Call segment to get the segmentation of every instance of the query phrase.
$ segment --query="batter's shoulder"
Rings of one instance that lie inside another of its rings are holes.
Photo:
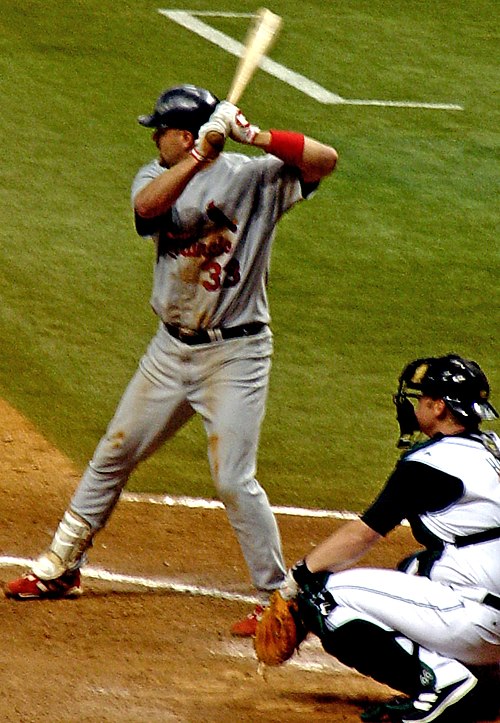
[[[152,179],[162,174],[166,169],[162,167],[157,159],[153,159],[141,166],[137,172],[135,178],[141,178],[148,177]]]
[[[131,197],[132,205],[134,205],[134,200],[139,191],[155,178],[163,173],[165,169],[159,164],[158,160],[155,159],[143,165],[137,172],[132,182],[131,191]]]

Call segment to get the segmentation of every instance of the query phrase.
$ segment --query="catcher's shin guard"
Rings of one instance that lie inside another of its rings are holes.
[[[88,523],[71,510],[67,510],[61,520],[48,550],[41,555],[33,564],[32,569],[35,575],[43,580],[52,580],[59,577],[69,570],[75,569],[79,564],[86,549],[90,546],[94,532]]]
[[[325,651],[333,655],[341,662],[359,672],[410,696],[415,696],[419,691],[435,687],[435,676],[431,669],[420,661],[417,654],[408,653],[396,640],[394,633],[365,620],[353,620],[343,624],[334,630],[327,630],[320,638]]]

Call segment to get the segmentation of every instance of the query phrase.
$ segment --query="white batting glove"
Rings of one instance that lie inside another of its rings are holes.
[[[297,597],[300,589],[298,585],[293,576],[291,569],[289,569],[280,589],[281,596],[287,601]]]
[[[219,102],[214,111],[213,115],[217,115],[218,117],[223,118],[227,125],[229,133],[232,122],[235,116],[239,109],[233,104],[228,101]]]
[[[222,115],[214,112],[206,123],[201,126],[199,130],[197,139],[193,148],[190,154],[199,162],[204,163],[208,163],[216,159],[221,151],[230,129],[229,125]],[[214,144],[206,136],[211,133],[216,133],[221,141]]]
[[[228,101],[223,101],[217,105],[215,113],[219,113],[226,119],[229,124],[229,137],[238,142],[245,144],[252,144],[256,135],[260,132],[260,128],[255,125],[251,125],[242,112],[238,107]]]

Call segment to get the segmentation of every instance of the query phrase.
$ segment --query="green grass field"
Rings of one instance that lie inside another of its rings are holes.
[[[493,384],[493,401],[500,405],[497,333],[499,328],[498,157],[499,126],[496,51],[499,6],[492,0],[424,2],[386,0],[322,2],[279,0],[268,6],[285,21],[271,58],[345,98],[460,104],[461,111],[355,105],[324,105],[260,70],[241,101],[248,118],[262,127],[295,128],[337,147],[341,158],[337,170],[312,199],[283,219],[276,239],[269,290],[276,347],[268,410],[261,441],[259,476],[274,503],[362,510],[396,461],[396,426],[390,397],[403,364],[416,356],[455,351],[479,360]],[[155,155],[149,132],[137,125],[136,116],[150,110],[161,89],[184,81],[206,86],[223,98],[231,80],[237,59],[156,12],[161,3],[147,1],[89,0],[22,3],[2,0],[0,67],[2,154],[0,192],[0,394],[31,419],[39,430],[82,468],[89,459],[157,323],[148,305],[154,251],[134,233],[129,200],[130,183],[139,165]],[[130,489],[213,496],[201,423],[197,419],[134,474]],[[173,0],[163,6],[170,9],[254,12],[253,4]],[[244,39],[249,20],[238,17],[200,18],[236,39]]]

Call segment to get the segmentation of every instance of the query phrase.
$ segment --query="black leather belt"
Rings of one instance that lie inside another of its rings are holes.
[[[500,611],[500,597],[489,593],[487,593],[482,602],[486,605]]]
[[[171,336],[186,344],[191,345],[207,344],[211,342],[247,336],[257,335],[266,325],[260,322],[254,322],[237,326],[224,328],[220,327],[212,329],[192,330],[165,323],[163,324]]]

